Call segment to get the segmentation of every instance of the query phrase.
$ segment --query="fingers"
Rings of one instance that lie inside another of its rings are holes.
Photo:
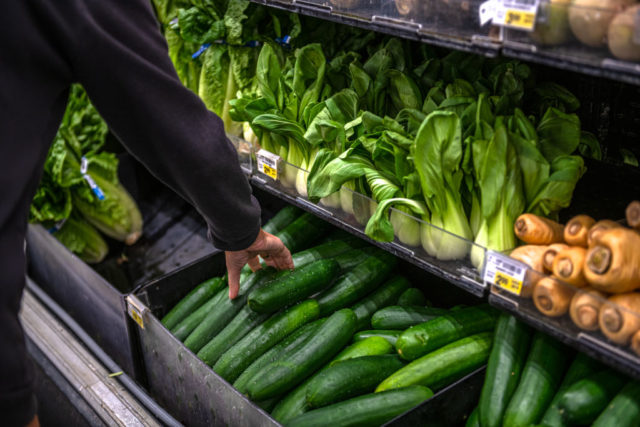
[[[255,257],[249,258],[248,263],[249,266],[253,272],[257,271],[257,270],[261,269],[261,267],[259,259],[257,256],[253,256]]]
[[[229,297],[230,299],[234,299],[238,295],[239,289],[239,279],[240,277],[241,267],[237,267],[237,263],[234,258],[235,254],[229,252],[225,252],[225,257],[228,275]]]

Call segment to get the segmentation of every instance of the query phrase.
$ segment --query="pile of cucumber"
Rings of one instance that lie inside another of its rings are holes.
[[[485,364],[489,356],[497,313],[486,305],[446,309],[433,307],[419,289],[412,287],[406,278],[393,273],[396,263],[395,257],[356,238],[330,231],[325,222],[289,206],[278,213],[264,228],[285,240],[292,249],[295,271],[282,273],[266,266],[254,273],[248,270],[243,271],[238,298],[229,301],[224,277],[207,280],[195,288],[162,319],[162,324],[218,374],[272,415],[277,420],[287,426],[344,425],[380,425],[428,399],[437,391]]]
[[[478,406],[468,418],[467,426],[497,427],[502,426],[516,427],[537,425],[553,427],[585,425],[623,427],[640,426],[640,382],[630,381],[619,373],[600,364],[582,353],[573,356],[571,350],[553,339],[541,333],[533,333],[530,328],[509,315],[503,313],[498,319],[492,348],[487,367],[486,375]]]

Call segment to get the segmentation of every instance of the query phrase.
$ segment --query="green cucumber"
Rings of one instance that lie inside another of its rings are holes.
[[[591,374],[604,369],[603,365],[583,353],[578,353],[569,368],[558,390],[541,420],[540,424],[549,427],[561,427],[566,424],[563,419],[563,413],[558,406],[559,399],[562,397],[564,391],[570,386]]]
[[[292,253],[298,252],[310,246],[313,242],[321,237],[331,227],[328,223],[321,219],[309,213],[304,213],[279,232],[275,234]]]
[[[465,427],[480,427],[479,416],[478,411],[479,413],[479,409],[477,406],[469,415],[465,424]]]
[[[244,306],[227,326],[223,329],[197,353],[197,356],[208,365],[211,366],[219,359],[219,357],[251,330],[266,320],[268,315],[254,312],[249,306]]]
[[[331,259],[323,259],[296,269],[291,273],[267,283],[263,286],[253,289],[247,299],[247,304],[253,311],[265,314],[275,312],[282,308],[298,302],[328,287],[338,274],[340,269],[338,263]]]
[[[626,381],[622,375],[610,369],[606,369],[592,374],[576,382],[564,391],[558,402],[558,406],[563,415],[563,419],[570,425],[588,425],[592,423],[621,389],[625,385]]]
[[[486,304],[473,307],[463,308],[449,313],[409,328],[400,335],[396,344],[397,351],[405,360],[414,360],[442,346],[467,336],[486,331],[493,331],[498,316],[498,312]]]
[[[171,331],[173,335],[181,341],[184,341],[203,321],[217,306],[224,298],[228,298],[228,292],[226,288],[222,288],[212,298],[176,325]]]
[[[181,321],[191,314],[215,295],[221,289],[227,284],[221,277],[216,277],[205,281],[200,284],[191,291],[183,298],[162,318],[161,322],[166,328],[170,330],[176,326]]]
[[[352,308],[357,317],[356,330],[361,330],[369,328],[371,316],[378,310],[396,302],[401,293],[408,288],[409,282],[403,276],[394,276],[381,286],[380,288],[357,303]]]
[[[379,337],[383,338],[389,342],[393,346],[395,346],[398,339],[403,331],[395,330],[365,330],[355,333],[353,339],[355,341],[360,341],[372,337]]]
[[[255,287],[264,284],[278,273],[274,268],[268,267],[259,270],[248,277],[245,281],[240,284],[238,296],[231,301],[225,293],[218,300],[215,307],[189,335],[184,342],[185,346],[195,353],[199,351],[223,329],[237,314],[245,305],[248,293]]]
[[[228,382],[234,382],[246,368],[259,357],[294,331],[305,324],[317,319],[319,315],[319,308],[316,300],[307,300],[282,312],[275,314],[263,323],[252,330],[220,357],[212,369]]]
[[[322,318],[307,324],[298,329],[262,355],[249,366],[242,373],[235,381],[232,385],[241,393],[246,394],[248,385],[251,380],[263,370],[266,366],[292,351],[308,340],[315,332],[326,320],[326,318]]]
[[[466,337],[438,349],[410,363],[387,378],[377,387],[376,392],[414,385],[423,385],[434,390],[442,388],[461,378],[486,363],[491,347],[492,333],[488,332],[478,334]]]
[[[262,400],[278,396],[298,385],[337,354],[340,350],[350,339],[355,329],[355,314],[349,309],[342,309],[331,315],[323,325],[319,327],[314,336],[298,348],[278,361],[272,363],[266,367],[263,374],[250,382],[248,389],[248,394],[252,400]]]
[[[416,288],[409,288],[403,292],[398,299],[397,305],[404,306],[423,306],[430,305],[422,291]]]
[[[307,388],[311,381],[330,366],[345,360],[357,357],[388,354],[394,349],[385,339],[378,337],[371,337],[357,342],[346,348],[336,356],[331,362],[284,397],[278,404],[272,413],[273,418],[281,422],[285,421],[303,413],[307,410],[306,399]]]
[[[364,246],[367,244],[363,240],[355,237],[351,237],[344,240],[338,240],[330,241],[296,253],[291,256],[296,269],[319,260],[336,257]]]
[[[413,326],[427,322],[450,312],[449,310],[440,308],[412,306],[401,306],[397,305],[385,307],[373,314],[371,320],[371,324],[374,329],[387,329],[404,330]]]
[[[412,386],[400,389],[377,393],[373,393],[361,396],[318,409],[310,411],[284,423],[285,427],[325,427],[329,425],[342,426],[379,426],[412,408],[429,399],[434,393],[427,388],[420,386]]]
[[[625,385],[621,391],[616,395],[606,408],[593,423],[592,427],[632,427],[640,425],[640,382],[632,381]]]
[[[534,335],[528,357],[524,367],[520,381],[504,413],[503,424],[514,427],[527,426],[538,423],[546,410],[553,397],[565,371],[567,363],[568,349],[552,338],[538,332]]]
[[[303,214],[303,211],[295,206],[291,205],[287,205],[278,211],[262,228],[265,231],[271,234],[277,233],[285,228]]]
[[[334,285],[318,296],[318,300],[322,317],[352,304],[372,292],[384,281],[386,277],[393,269],[397,261],[394,256],[381,250],[376,250],[375,252],[351,270],[339,278]]]
[[[498,318],[495,330],[493,344],[488,361],[484,384],[482,388],[478,409],[478,414],[480,425],[488,427],[501,427],[503,414],[518,384],[528,354],[532,333],[529,327],[509,314],[503,313]]]
[[[336,363],[329,367],[313,379],[307,389],[307,405],[312,408],[318,408],[361,395],[374,392],[377,385],[387,377],[405,365],[397,355],[381,355],[379,356],[367,356],[354,358]]]
[[[365,247],[361,248],[353,249],[342,254],[338,255],[333,258],[337,261],[340,267],[341,272],[347,272],[363,262],[373,253],[378,250],[374,247]]]

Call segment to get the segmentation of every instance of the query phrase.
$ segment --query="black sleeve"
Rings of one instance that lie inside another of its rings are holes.
[[[240,168],[236,151],[225,135],[221,119],[207,110],[202,101],[182,85],[168,56],[168,49],[154,16],[149,2],[144,0],[114,0],[108,1],[85,1],[85,15],[77,27],[77,50],[73,52],[71,62],[74,73],[109,126],[130,152],[157,177],[196,207],[208,222],[210,236],[217,247],[226,250],[238,250],[246,248],[256,239],[260,226],[260,207],[251,194],[251,188]]]

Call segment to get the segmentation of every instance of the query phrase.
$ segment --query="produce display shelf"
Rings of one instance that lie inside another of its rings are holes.
[[[541,332],[553,337],[561,342],[582,352],[625,374],[640,380],[640,358],[608,342],[602,334],[583,331],[576,327],[566,318],[552,320],[538,313],[533,303],[529,300],[518,298],[493,288],[489,295],[489,304],[510,314]]]
[[[496,39],[485,35],[479,34],[468,35],[451,26],[434,28],[416,21],[394,17],[384,13],[382,8],[377,10],[375,5],[373,12],[369,7],[361,11],[337,10],[326,2],[310,0],[280,0],[251,0],[252,2],[282,10],[304,15],[376,32],[456,50],[478,54],[490,57],[496,57],[499,53],[500,45]]]
[[[394,242],[389,243],[376,241],[368,237],[364,232],[364,227],[354,219],[350,220],[341,215],[334,214],[330,209],[313,203],[301,196],[292,194],[284,190],[281,184],[259,173],[254,173],[251,178],[251,183],[258,188],[321,218],[335,226],[359,237],[426,271],[435,275],[459,287],[477,297],[485,297],[487,289],[477,270],[456,261],[442,261],[432,257],[418,257],[411,249]]]

